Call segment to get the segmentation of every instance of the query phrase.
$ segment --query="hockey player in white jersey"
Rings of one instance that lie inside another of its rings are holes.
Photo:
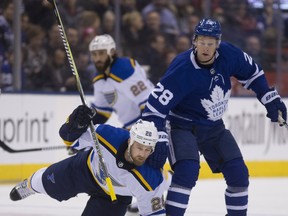
[[[144,107],[148,97],[154,86],[151,81],[147,78],[146,73],[136,60],[128,57],[118,57],[116,54],[116,46],[113,39],[110,35],[104,34],[106,35],[98,35],[89,43],[89,50],[91,54],[91,58],[95,66],[97,73],[93,80],[94,86],[94,98],[93,107],[96,108],[98,114],[93,118],[94,123],[103,123],[107,121],[111,115],[113,111],[117,113],[119,120],[123,125],[123,127],[129,129],[133,123],[134,123],[141,117],[141,113]]]
[[[85,149],[85,151],[78,151],[77,154],[52,165],[47,168],[43,168],[37,171],[27,179],[15,186],[10,193],[10,198],[14,201],[20,200],[37,193],[45,194],[56,200],[61,201],[74,197],[79,193],[86,193],[91,195],[82,214],[84,216],[124,216],[133,196],[137,199],[139,211],[141,215],[146,216],[151,215],[166,216],[163,201],[163,193],[167,188],[167,180],[163,174],[161,169],[155,169],[148,165],[145,161],[154,150],[156,142],[158,141],[158,132],[153,123],[145,121],[139,120],[133,125],[130,131],[108,125],[99,124],[95,126],[96,133],[100,144],[100,148],[106,164],[107,170],[112,182],[117,198],[117,203],[112,203],[103,173],[103,167],[100,166],[98,154],[96,152],[90,130],[87,129],[92,117],[93,112],[87,106],[84,114],[78,110],[83,110],[84,105],[80,105],[69,117],[69,121],[64,124],[67,127],[71,128],[71,134],[79,128],[86,128],[86,131],[82,134],[77,133],[78,138],[71,144],[78,149]]]
[[[223,173],[227,186],[225,193],[226,210],[229,216],[247,216],[248,199],[249,174],[240,150],[230,131],[226,129],[222,117],[227,107],[231,89],[231,76],[237,78],[244,88],[253,90],[256,94],[259,101],[265,106],[268,118],[273,122],[279,122],[280,126],[287,120],[287,110],[285,105],[275,89],[269,87],[261,66],[256,64],[252,58],[246,53],[229,43],[221,41],[221,26],[217,20],[209,19],[203,19],[196,26],[193,41],[194,47],[180,54],[172,61],[165,74],[150,95],[142,115],[144,120],[153,121],[159,131],[165,131],[165,122],[169,126],[167,131],[170,135],[169,148],[169,161],[174,172],[165,205],[167,216],[183,216],[187,207],[191,190],[196,184],[198,178],[200,166],[199,153],[203,155],[213,173]],[[154,158],[159,153],[162,157],[166,152],[166,142],[158,143],[155,149]],[[165,159],[162,163],[158,163],[159,167],[163,166]]]

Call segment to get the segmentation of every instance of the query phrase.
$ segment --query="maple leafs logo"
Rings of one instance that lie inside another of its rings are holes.
[[[208,119],[214,121],[221,119],[228,105],[228,101],[230,97],[231,90],[228,90],[224,96],[224,92],[222,88],[216,85],[212,91],[210,96],[211,98],[211,100],[207,99],[201,99],[201,103],[203,107],[204,107],[208,114]]]

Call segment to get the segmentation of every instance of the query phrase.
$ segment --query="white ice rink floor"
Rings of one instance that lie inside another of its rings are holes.
[[[9,199],[9,193],[14,185],[0,185],[0,216],[80,216],[83,209],[88,198],[86,194],[81,194],[77,197],[61,203],[52,199],[47,196],[38,194],[21,201],[14,202]],[[288,178],[250,178],[249,203],[249,207],[248,216],[288,216]],[[224,191],[225,187],[224,180],[220,179],[214,180],[202,180],[200,179],[191,194],[189,202],[189,207],[185,216],[225,216]],[[128,214],[125,216],[132,216],[132,214]]]

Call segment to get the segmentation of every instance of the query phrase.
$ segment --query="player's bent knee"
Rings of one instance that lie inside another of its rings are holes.
[[[242,158],[238,158],[230,161],[225,164],[222,170],[222,172],[225,178],[226,182],[226,183],[229,187],[236,188],[247,188],[249,185],[249,174],[247,166],[245,164],[243,159]]]
[[[200,168],[199,161],[193,160],[181,160],[176,162],[173,167],[174,175],[173,173],[172,183],[181,186],[188,188],[191,188],[195,186],[198,179],[199,171]]]

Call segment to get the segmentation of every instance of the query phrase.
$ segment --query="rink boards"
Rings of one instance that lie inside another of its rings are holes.
[[[58,134],[59,129],[73,109],[82,103],[78,95],[28,94],[2,94],[0,96],[0,139],[11,148],[16,150],[51,146],[60,146],[64,144]],[[238,143],[244,157],[250,170],[250,175],[256,177],[288,176],[288,130],[275,124],[270,122],[266,117],[266,109],[254,98],[231,98],[228,107],[228,111],[224,116],[226,127],[230,129]],[[58,161],[68,156],[66,149],[20,153],[10,153],[0,148],[0,182],[15,181],[26,177],[41,167],[45,166]],[[221,175],[213,175],[202,157],[201,164],[200,178],[216,178]],[[117,119],[117,115],[113,115],[109,123],[116,126],[121,126]],[[86,98],[89,105],[93,98],[90,94]],[[284,102],[288,105],[288,99],[284,98]]]

